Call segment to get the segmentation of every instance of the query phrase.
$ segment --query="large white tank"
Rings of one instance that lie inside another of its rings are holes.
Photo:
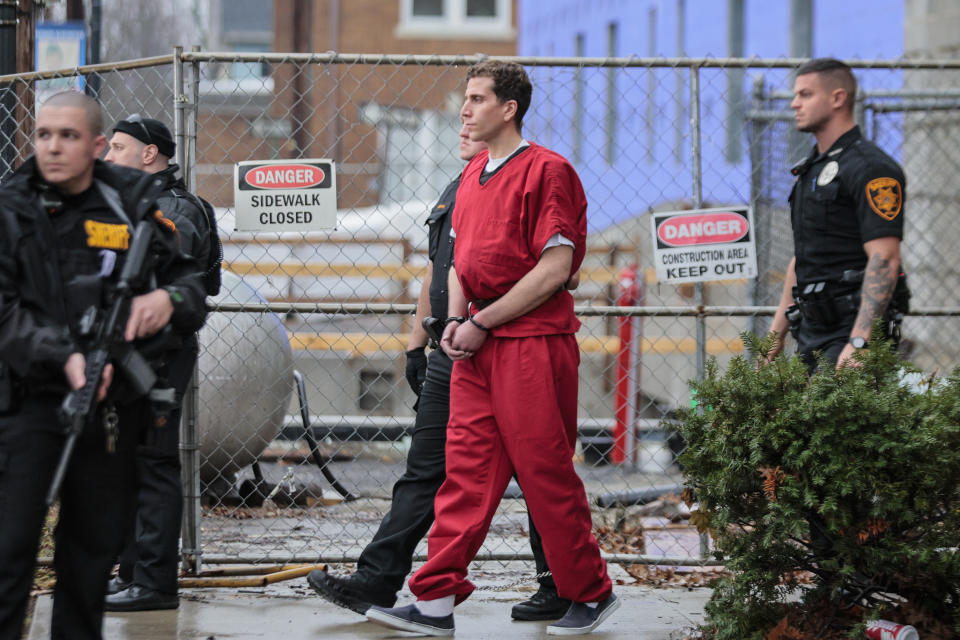
[[[200,348],[199,361],[200,380],[199,401],[200,478],[203,492],[222,493],[233,485],[235,472],[253,462],[281,429],[294,385],[292,353],[286,331],[280,319],[273,313],[232,313],[215,312],[210,314],[199,335]],[[211,300],[215,302],[267,302],[257,291],[235,274],[223,271],[221,293]]]

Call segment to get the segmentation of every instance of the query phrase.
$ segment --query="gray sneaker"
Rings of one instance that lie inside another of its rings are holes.
[[[583,603],[573,602],[566,613],[561,619],[547,627],[547,635],[580,635],[590,633],[614,612],[620,605],[619,599],[612,592],[608,598],[599,603],[595,608]]]

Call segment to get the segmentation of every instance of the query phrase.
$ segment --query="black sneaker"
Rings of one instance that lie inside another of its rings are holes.
[[[320,596],[334,604],[351,610],[363,616],[371,606],[392,607],[396,601],[396,593],[375,590],[365,581],[356,574],[345,576],[336,576],[320,570],[312,570],[307,577],[308,583]]]
[[[453,636],[455,631],[453,615],[438,617],[423,615],[414,603],[404,607],[390,608],[371,606],[366,615],[367,619],[373,622],[392,629],[418,633],[429,636],[442,637]]]
[[[555,588],[551,588],[541,585],[537,592],[529,599],[513,606],[511,612],[511,617],[516,620],[531,621],[556,620],[562,617],[570,607],[571,601],[559,597]]]
[[[564,617],[547,627],[547,635],[578,635],[590,633],[617,609],[621,603],[612,592],[609,597],[593,608],[583,603],[573,602]]]

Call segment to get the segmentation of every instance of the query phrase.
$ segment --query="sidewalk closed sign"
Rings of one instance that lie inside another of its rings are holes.
[[[652,213],[653,242],[655,266],[658,282],[683,283],[756,277],[757,271],[752,209],[745,207],[738,207]]]
[[[335,163],[327,159],[304,159],[299,160],[249,161],[241,162],[235,165],[234,184],[236,227],[237,231],[301,232],[336,229],[337,223],[336,184]]]

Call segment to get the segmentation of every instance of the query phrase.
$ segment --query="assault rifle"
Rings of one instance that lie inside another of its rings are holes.
[[[46,500],[48,507],[56,500],[78,438],[87,423],[93,420],[97,407],[97,391],[101,383],[106,365],[112,360],[122,372],[131,389],[133,399],[149,394],[158,380],[148,361],[123,338],[135,290],[144,285],[152,267],[151,248],[153,237],[153,222],[143,220],[137,226],[118,281],[111,291],[107,310],[103,314],[95,307],[88,308],[80,321],[80,335],[91,339],[85,354],[85,384],[81,389],[69,392],[64,399],[59,411],[59,417],[66,430],[66,440]],[[116,422],[107,425],[107,450],[113,446],[116,436]]]

